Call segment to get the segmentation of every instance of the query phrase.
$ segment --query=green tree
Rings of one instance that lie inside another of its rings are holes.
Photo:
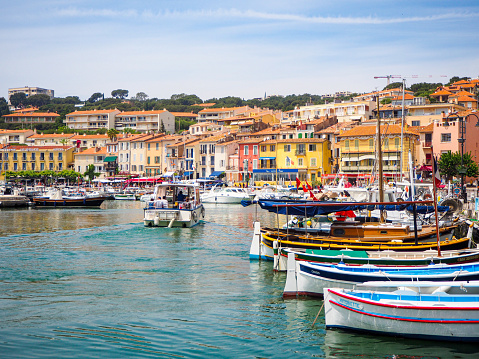
[[[453,177],[458,177],[463,174],[468,177],[479,177],[479,169],[477,164],[473,160],[470,153],[465,153],[462,159],[463,163],[463,166],[461,166],[461,153],[448,151],[447,153],[443,153],[439,159],[438,164],[439,170],[441,174],[446,176],[447,180],[449,180]]]
[[[118,90],[113,90],[111,93],[112,97],[122,99],[124,99],[129,96],[128,95],[129,91],[128,90],[120,89],[116,89]]]
[[[10,96],[10,103],[17,108],[25,105],[27,101],[27,97],[25,93],[21,92],[17,93],[16,93]]]
[[[88,177],[89,181],[95,180],[93,179],[97,177],[101,174],[96,172],[95,171],[95,166],[92,164],[91,164],[87,166],[87,170],[84,172],[84,176],[87,177]]]
[[[119,135],[119,131],[113,128],[112,128],[107,131],[107,134],[111,142],[115,141],[117,138],[118,133]]]
[[[8,104],[5,98],[4,97],[0,97],[0,116],[2,116],[10,113]]]
[[[135,97],[136,100],[141,101],[145,101],[147,100],[149,96],[146,93],[142,92],[138,92]]]
[[[51,100],[49,96],[45,94],[38,94],[27,97],[25,105],[29,105],[38,108],[42,106],[47,105],[51,102]]]
[[[92,94],[90,98],[89,97],[88,102],[93,103],[94,103],[103,98],[103,94],[99,92]]]

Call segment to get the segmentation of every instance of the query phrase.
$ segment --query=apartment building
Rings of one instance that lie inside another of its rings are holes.
[[[167,110],[158,110],[146,111],[141,111],[121,112],[115,116],[115,128],[120,131],[126,128],[130,128],[143,133],[156,132],[171,133],[171,134],[175,133],[175,116]]]
[[[77,146],[71,139],[76,135],[74,134],[63,134],[65,133],[57,134],[53,134],[35,133],[28,137],[28,142],[36,146],[49,146],[66,145]]]
[[[35,133],[33,130],[12,130],[0,129],[0,144],[26,144],[30,142],[29,138]]]
[[[0,149],[0,171],[24,171],[28,170],[37,171],[49,170],[56,171],[60,171],[72,168],[74,164],[73,155],[75,148],[71,146],[37,146],[15,145],[6,145]]]
[[[217,124],[219,120],[225,119],[237,116],[241,114],[244,114],[251,110],[248,106],[240,106],[242,107],[222,108],[205,108],[199,111],[197,118],[198,123],[205,122],[211,122]]]
[[[146,154],[147,162],[145,166],[147,176],[157,176],[167,172],[168,170],[168,165],[167,161],[168,157],[168,153],[167,146],[179,141],[183,137],[178,135],[167,135],[155,137],[146,141],[146,147],[147,149]]]
[[[6,123],[20,123],[26,125],[38,124],[55,123],[56,120],[60,115],[56,113],[44,112],[31,112],[27,113],[15,113],[1,116]]]
[[[17,93],[24,93],[27,97],[40,94],[44,94],[49,96],[51,100],[52,99],[54,98],[54,90],[41,88],[39,87],[34,87],[24,86],[26,87],[13,88],[9,88],[8,91],[8,98]]]
[[[111,169],[109,172],[107,168],[110,161],[104,162],[109,157],[115,157],[115,153],[110,153],[107,151],[107,147],[92,147],[80,152],[74,154],[74,167],[75,171],[83,174],[87,169],[89,165],[94,165],[95,169],[95,172],[100,173],[99,178],[105,178],[111,175]]]
[[[293,116],[283,119],[282,123],[287,124],[297,123],[299,122],[303,123],[323,117],[331,117],[336,116],[338,122],[348,122],[355,121],[362,122],[370,119],[374,110],[376,109],[376,102],[371,100],[362,100],[362,101],[331,103],[316,105],[301,106],[293,110]]]
[[[377,156],[376,147],[376,126],[372,125],[361,125],[339,134],[341,157],[340,171],[345,174],[356,176],[373,173]],[[414,165],[417,165],[418,161],[416,153],[416,146],[419,142],[419,135],[407,129],[402,129],[400,125],[386,125],[382,124],[381,129],[383,172],[385,177],[399,176],[408,172],[409,168],[408,163],[408,157],[410,151],[415,161]],[[401,149],[401,131],[403,134],[403,146]]]
[[[77,111],[67,114],[64,121],[65,125],[72,129],[79,130],[89,130],[108,129],[115,128],[115,116],[121,112],[116,109],[112,110],[99,110],[81,111]]]
[[[75,135],[69,138],[71,144],[83,150],[87,148],[96,147],[104,147],[110,142],[110,138],[105,134],[97,134],[91,135],[83,134],[81,135]]]

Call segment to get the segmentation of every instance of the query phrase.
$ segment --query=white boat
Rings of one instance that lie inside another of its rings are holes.
[[[121,193],[115,193],[113,196],[115,200],[130,200],[134,201],[136,200],[136,196],[135,193],[132,193],[125,192]]]
[[[247,192],[247,189],[236,187],[214,187],[209,191],[205,192],[201,195],[201,199],[203,203],[210,203],[233,204],[239,204],[243,200],[252,200],[255,194]]]
[[[407,290],[401,290],[393,292],[383,292],[350,290],[339,288],[324,288],[325,321],[326,329],[337,328],[396,336],[437,340],[458,341],[479,341],[479,296],[466,294],[453,295],[438,291],[433,294],[421,294]]]
[[[191,227],[199,223],[205,217],[205,210],[200,198],[199,187],[197,184],[172,183],[163,183],[155,186],[154,195],[153,199],[146,203],[144,211],[144,225],[150,227]]]

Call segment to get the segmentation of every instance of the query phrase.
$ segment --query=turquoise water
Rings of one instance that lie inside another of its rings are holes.
[[[282,293],[285,277],[284,273],[274,273],[270,262],[250,262],[248,256],[253,221],[256,215],[255,207],[244,208],[234,205],[206,205],[206,222],[191,229],[145,228],[142,224],[142,211],[140,202],[107,201],[98,209],[25,209],[0,211],[0,358],[97,358],[157,357],[172,358],[212,357],[227,358],[323,357],[338,358],[474,358],[479,351],[475,345],[448,344],[355,334],[338,331],[325,331],[321,314],[313,329],[312,324],[323,302],[314,300],[282,300]],[[275,216],[259,210],[258,217],[264,223],[274,226]]]

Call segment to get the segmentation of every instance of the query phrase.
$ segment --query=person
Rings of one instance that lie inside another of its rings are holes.
[[[179,202],[183,202],[185,200],[185,196],[181,190],[180,190],[177,196],[177,201]]]
[[[163,195],[163,199],[161,201],[161,208],[168,208],[168,202],[165,195],[164,197]]]

